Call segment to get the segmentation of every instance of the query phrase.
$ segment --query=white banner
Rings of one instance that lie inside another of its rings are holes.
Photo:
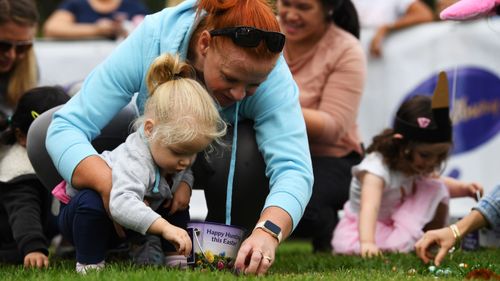
[[[118,43],[110,40],[64,41],[40,40],[34,43],[40,74],[40,85],[52,85],[57,84],[62,86],[66,86],[81,81],[100,63],[111,53]]]
[[[384,42],[382,59],[369,58],[367,81],[362,101],[358,122],[363,139],[366,145],[370,144],[372,137],[391,124],[395,112],[405,97],[418,93],[429,94],[433,88],[433,79],[439,71],[447,71],[450,83],[450,96],[455,102],[452,107],[452,118],[454,122],[454,141],[460,147],[450,159],[444,174],[453,176],[466,181],[476,181],[484,185],[487,191],[500,183],[500,133],[500,60],[500,17],[469,22],[439,22],[422,25],[390,34]],[[453,199],[451,203],[451,214],[456,217],[465,215],[475,203],[470,199]],[[374,30],[363,30],[361,36],[363,47],[367,50]]]

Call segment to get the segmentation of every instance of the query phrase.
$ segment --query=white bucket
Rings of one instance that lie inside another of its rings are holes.
[[[234,261],[245,235],[245,229],[235,226],[209,222],[190,222],[187,227],[189,235],[190,235],[193,243],[193,249],[191,254],[188,258],[188,264],[197,267],[221,270],[226,269],[231,269],[234,265]]]

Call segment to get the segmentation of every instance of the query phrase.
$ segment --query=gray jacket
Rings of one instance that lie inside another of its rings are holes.
[[[161,216],[154,211],[167,199],[170,199],[181,181],[186,182],[191,188],[194,180],[191,170],[189,169],[177,174],[173,178],[173,184],[171,189],[164,177],[160,176],[160,172],[159,168],[155,163],[152,157],[146,139],[141,135],[140,130],[129,135],[124,143],[119,146],[112,151],[105,151],[100,155],[112,169],[112,187],[109,207],[113,220],[124,227],[135,231],[144,234],[154,221]],[[73,196],[77,191],[71,187],[67,186],[67,194]],[[148,200],[149,206],[144,203],[144,199]]]

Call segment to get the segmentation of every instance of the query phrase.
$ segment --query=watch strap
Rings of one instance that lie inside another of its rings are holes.
[[[269,234],[278,240],[278,243],[281,243],[282,239],[282,232],[280,227],[268,220],[264,221],[262,221],[257,223],[254,229],[258,229],[257,228],[261,229]]]

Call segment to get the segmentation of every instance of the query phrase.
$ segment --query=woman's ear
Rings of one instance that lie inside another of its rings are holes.
[[[212,38],[212,37],[209,32],[210,31],[205,30],[200,33],[197,44],[197,49],[201,57],[206,57]]]
[[[144,133],[147,138],[150,138],[152,136],[154,128],[154,120],[149,118],[144,121]]]

